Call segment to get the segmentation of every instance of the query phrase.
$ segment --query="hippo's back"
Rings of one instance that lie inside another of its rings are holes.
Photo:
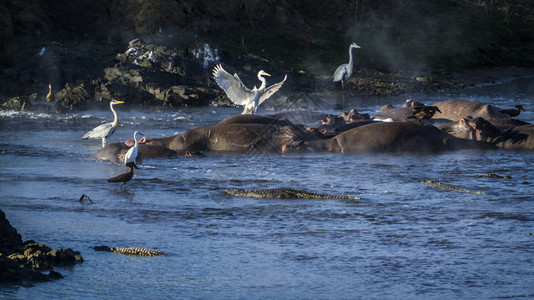
[[[448,119],[453,121],[457,121],[461,119],[470,116],[474,118],[479,117],[486,119],[490,119],[507,118],[507,116],[500,112],[500,109],[494,106],[475,101],[467,100],[454,99],[452,100],[446,100],[438,102],[433,105],[438,107],[442,114],[435,114],[433,118],[441,118]]]

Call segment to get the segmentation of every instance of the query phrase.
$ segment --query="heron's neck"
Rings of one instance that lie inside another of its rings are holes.
[[[116,112],[113,106],[113,103],[110,103],[110,108],[114,116],[114,120],[112,124],[113,127],[116,127],[118,124],[118,117]]]
[[[348,67],[349,73],[351,73],[353,68],[353,58],[352,51],[353,47],[351,47],[353,46],[349,47],[349,58]]]
[[[266,79],[259,75],[257,76],[260,81],[261,81],[261,86],[260,84],[259,90],[265,89],[266,85]]]

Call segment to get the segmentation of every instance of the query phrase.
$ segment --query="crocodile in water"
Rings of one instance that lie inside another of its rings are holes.
[[[165,253],[155,250],[144,248],[138,247],[116,248],[111,248],[107,246],[95,246],[94,249],[96,251],[105,251],[110,252],[127,255],[140,256],[157,256],[166,255]]]
[[[341,195],[335,195],[321,194],[298,190],[286,188],[279,189],[264,189],[256,190],[234,189],[229,189],[225,192],[233,196],[239,197],[260,198],[269,198],[292,199],[344,199],[361,200],[360,198],[356,197]]]

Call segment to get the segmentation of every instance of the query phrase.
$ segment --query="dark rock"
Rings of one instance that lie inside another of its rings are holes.
[[[22,238],[15,228],[11,226],[11,225],[7,219],[5,213],[0,209],[0,252],[6,254],[4,253],[9,253],[9,254],[13,253],[22,249]]]
[[[22,243],[20,234],[13,228],[5,217],[4,211],[0,210],[0,283],[10,283],[39,282],[63,278],[61,274],[52,269],[56,266],[70,266],[84,261],[79,253],[69,248],[61,249],[53,249],[43,244],[30,240]],[[43,274],[42,271],[49,271],[48,275]]]
[[[63,89],[59,91],[56,95],[57,100],[56,101],[59,105],[70,110],[74,109],[78,109],[86,107],[88,101],[90,101],[90,96],[83,83],[80,83],[75,86],[71,86],[68,82]]]

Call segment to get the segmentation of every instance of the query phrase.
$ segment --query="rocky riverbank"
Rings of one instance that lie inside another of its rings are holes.
[[[69,248],[59,249],[53,249],[43,244],[30,240],[23,242],[21,236],[13,226],[9,223],[4,212],[0,209],[0,284],[22,284],[36,282],[41,282],[63,278],[61,274],[53,269],[57,267],[71,266],[84,261],[80,253]]]
[[[181,106],[232,105],[212,79],[211,71],[216,63],[222,63],[226,70],[237,73],[248,87],[258,85],[256,74],[261,68],[273,75],[267,82],[279,82],[286,73],[289,77],[281,90],[265,103],[267,108],[280,107],[285,109],[330,107],[343,97],[412,96],[533,75],[534,23],[532,13],[534,6],[528,1],[470,1],[439,3],[415,0],[361,1],[331,1],[320,4],[306,0],[292,1],[250,1],[246,3],[230,0],[219,6],[196,1],[139,1],[135,3],[112,0],[77,0],[68,2],[57,0],[44,3],[37,1],[0,3],[0,101],[4,108],[40,110],[78,110],[101,105],[105,107],[111,98],[117,98],[131,105]],[[348,62],[347,46],[354,41],[363,47],[355,52],[355,71],[342,93],[340,86],[332,82],[332,73],[339,64]],[[51,83],[55,100],[49,103],[44,100]]]
[[[120,99],[132,106],[147,106],[181,107],[190,106],[228,106],[233,105],[212,78],[212,70],[215,65],[221,63],[232,73],[237,73],[247,86],[257,85],[256,72],[261,69],[273,75],[269,80],[269,84],[280,81],[286,73],[288,78],[282,89],[263,105],[269,109],[312,109],[333,107],[343,97],[371,97],[407,95],[412,96],[428,94],[441,90],[466,88],[479,84],[489,84],[510,79],[531,76],[534,72],[528,68],[503,67],[475,71],[438,74],[430,74],[407,72],[381,72],[374,70],[356,68],[352,77],[346,82],[344,91],[339,85],[332,82],[331,74],[312,75],[303,70],[288,70],[279,62],[263,58],[253,54],[233,56],[223,49],[218,49],[206,44],[191,48],[173,48],[146,42],[141,39],[134,39],[125,47],[116,53],[95,57],[94,49],[90,47],[56,45],[45,49],[41,55],[33,58],[35,64],[27,74],[36,74],[43,66],[41,60],[48,60],[62,54],[66,59],[56,59],[56,66],[70,74],[74,73],[72,68],[89,70],[94,67],[95,61],[100,62],[100,70],[89,71],[74,82],[68,82],[63,86],[52,85],[53,101],[47,102],[45,98],[49,89],[42,87],[39,92],[5,98],[2,106],[7,109],[24,110],[81,110],[97,106],[106,106],[111,99]],[[75,66],[71,58],[77,55],[89,58],[85,60],[79,60]],[[26,79],[37,82],[37,78]]]

